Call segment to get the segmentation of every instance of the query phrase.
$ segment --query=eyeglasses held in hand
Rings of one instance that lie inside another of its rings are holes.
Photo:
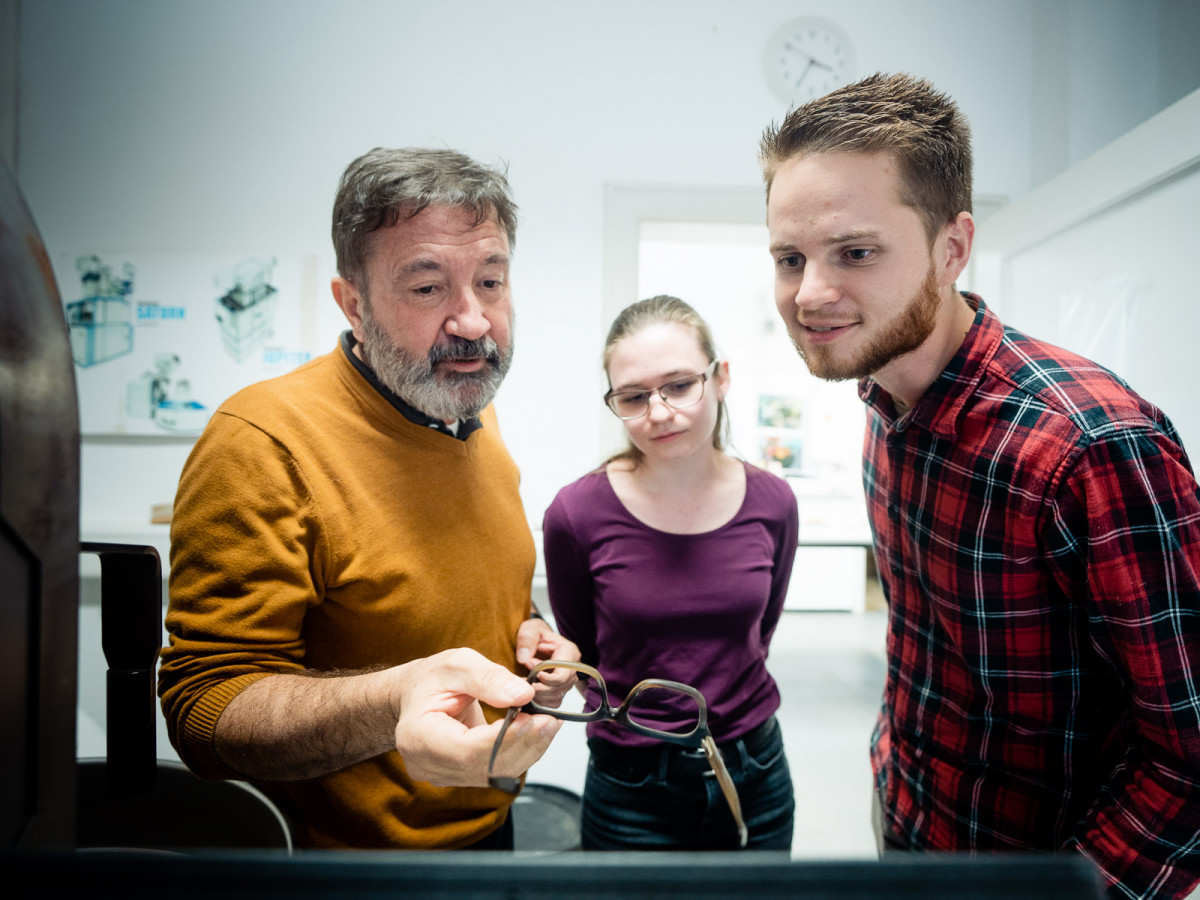
[[[652,396],[656,394],[670,409],[677,410],[695,405],[703,398],[705,381],[713,372],[719,361],[714,360],[702,373],[678,377],[651,389],[641,389],[616,391],[611,390],[603,396],[606,404],[621,420],[631,420],[639,418],[648,413]]]
[[[521,707],[510,707],[494,745],[489,762],[489,785],[514,795],[520,790],[520,779],[493,775],[494,766],[508,728],[519,711],[548,715],[567,721],[584,722],[612,720],[633,732],[686,747],[703,749],[737,825],[740,847],[746,847],[748,836],[736,788],[707,725],[707,706],[702,694],[695,688],[678,682],[661,679],[647,679],[636,684],[619,708],[612,709],[604,679],[595,668],[579,662],[548,660],[536,665],[526,680],[537,684],[541,672],[561,667],[570,669],[593,680],[598,690],[598,700],[587,699],[578,711],[541,706],[536,699]]]

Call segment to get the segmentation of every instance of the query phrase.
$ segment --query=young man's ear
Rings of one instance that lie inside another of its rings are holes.
[[[362,297],[359,291],[351,282],[340,276],[335,276],[331,281],[331,289],[335,300],[350,324],[351,328],[356,340],[361,343],[363,339],[362,320]]]
[[[939,245],[943,252],[942,263],[942,271],[940,280],[943,285],[953,285],[969,261],[973,244],[974,230],[973,216],[965,211],[959,213],[955,220],[945,226],[940,236]]]

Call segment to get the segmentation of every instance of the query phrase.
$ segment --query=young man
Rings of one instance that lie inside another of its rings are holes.
[[[223,403],[198,441],[181,477],[172,526],[168,649],[164,653],[159,686],[173,744],[189,767],[204,777],[250,779],[293,814],[301,847],[511,849],[510,795],[487,787],[489,754],[500,726],[476,699],[500,708],[531,700],[534,691],[519,678],[541,658],[579,659],[578,650],[530,614],[534,548],[518,491],[518,472],[501,441],[491,401],[511,361],[513,313],[508,271],[517,215],[503,175],[449,150],[376,150],[353,162],[342,177],[332,219],[339,274],[333,294],[351,325],[336,350],[286,375],[248,388]],[[560,723],[551,717],[522,715],[494,771],[517,776],[543,753]],[[569,684],[539,686],[550,705]]]
[[[1005,327],[978,296],[955,290],[972,247],[971,158],[968,125],[952,101],[923,80],[876,75],[798,108],[764,134],[761,146],[778,309],[801,356],[815,376],[858,380],[868,416],[862,469],[878,564],[889,606],[888,676],[872,746],[881,846],[924,850],[1078,850],[1096,865],[1115,897],[1179,897],[1200,881],[1200,497],[1190,463],[1168,418],[1098,365]]]

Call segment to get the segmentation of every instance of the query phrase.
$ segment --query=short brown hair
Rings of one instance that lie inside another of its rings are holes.
[[[953,100],[927,81],[905,74],[888,75],[877,73],[790,111],[781,124],[768,126],[760,142],[760,158],[768,199],[775,175],[784,163],[797,156],[824,152],[887,153],[896,159],[901,173],[901,201],[920,215],[931,242],[945,224],[955,219],[960,212],[972,210],[972,159],[969,125]]]
[[[350,163],[340,179],[332,216],[332,234],[338,272],[342,277],[364,289],[363,277],[374,233],[397,223],[402,217],[411,218],[430,206],[461,207],[471,212],[477,225],[493,217],[507,235],[510,248],[515,245],[517,212],[504,171],[479,164],[464,154],[447,149],[403,148],[399,149],[375,148]]]

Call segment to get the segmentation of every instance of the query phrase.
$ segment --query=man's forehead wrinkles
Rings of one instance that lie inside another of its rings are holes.
[[[415,274],[433,271],[441,271],[444,267],[440,262],[431,258],[425,257],[410,261],[400,267],[400,274]]]
[[[395,272],[397,276],[442,272],[450,268],[441,260],[434,256],[420,256],[402,263],[396,267]],[[488,255],[472,265],[479,267],[501,266],[508,267],[510,260],[507,254],[498,252]]]

